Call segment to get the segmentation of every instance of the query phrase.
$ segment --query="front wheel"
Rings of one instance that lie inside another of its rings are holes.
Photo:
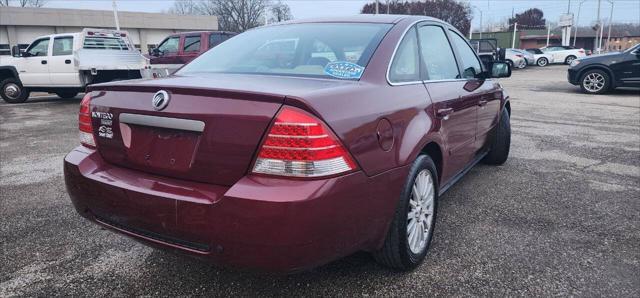
[[[14,104],[15,103],[23,103],[28,99],[30,91],[21,85],[19,81],[13,78],[9,78],[0,82],[0,96],[5,102]]]
[[[549,61],[548,60],[547,58],[543,57],[538,59],[536,64],[541,67],[547,66]]]
[[[510,149],[511,134],[510,121],[510,116],[508,112],[505,107],[501,114],[500,120],[498,124],[495,128],[492,137],[490,146],[490,150],[483,160],[484,163],[492,165],[501,165],[505,163],[508,158]]]
[[[601,94],[606,92],[610,87],[610,77],[606,72],[596,69],[586,71],[581,77],[580,86],[582,91],[586,93],[593,94]]]
[[[420,155],[413,164],[410,170],[408,178],[404,187],[382,249],[373,253],[376,260],[380,263],[391,268],[402,270],[411,270],[420,264],[426,256],[433,234],[437,210],[438,188],[436,167],[432,159],[427,155]]]

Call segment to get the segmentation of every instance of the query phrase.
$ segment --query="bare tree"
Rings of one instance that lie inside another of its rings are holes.
[[[197,2],[193,0],[179,0],[174,2],[172,6],[169,10],[168,12],[172,14],[185,15],[191,15],[200,14],[199,6],[199,2]]]
[[[257,26],[263,25],[264,21],[264,17],[271,2],[270,0],[190,0],[186,1],[176,0],[170,12],[178,14],[205,15],[212,15],[218,17],[219,27],[221,30],[238,32],[242,32]]]
[[[437,1],[391,1],[387,4],[381,4],[380,11],[388,11],[392,14],[423,15],[434,17],[446,21],[461,31],[464,35],[468,34],[470,26],[471,12],[468,3],[454,0],[439,0]],[[375,3],[369,3],[364,5],[361,11],[365,14],[370,14],[375,13]]]
[[[518,28],[529,29],[536,29],[545,28],[546,20],[545,20],[543,11],[537,8],[532,8],[520,13],[516,14],[514,18],[509,18],[508,22],[510,28],[513,28],[514,23],[518,22]]]
[[[271,15],[270,20],[270,22],[278,22],[287,21],[293,19],[290,8],[287,4],[283,3],[281,0],[277,0],[279,1],[271,5],[270,10]]]
[[[9,6],[28,7],[42,7],[46,4],[46,0],[0,0],[0,6]]]

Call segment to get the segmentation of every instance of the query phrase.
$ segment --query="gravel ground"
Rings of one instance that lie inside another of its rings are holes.
[[[65,100],[44,96],[16,105],[0,104],[0,147],[1,231],[0,296],[128,296],[135,295],[282,296],[416,296],[420,295],[455,296],[548,296],[555,295],[640,297],[640,96],[638,91],[618,91],[609,95],[593,96],[581,94],[578,88],[567,83],[565,65],[514,71],[513,78],[502,80],[512,99],[512,153],[507,163],[502,167],[478,166],[442,197],[434,240],[425,263],[413,272],[397,273],[378,266],[367,253],[359,253],[305,273],[283,276],[248,273],[219,269],[190,258],[152,249],[130,239],[104,230],[77,215],[66,194],[62,174],[62,157],[77,144],[77,111],[80,98]]]

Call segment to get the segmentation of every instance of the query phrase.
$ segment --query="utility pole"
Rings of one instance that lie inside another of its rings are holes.
[[[480,12],[480,31],[479,38],[482,39],[483,25],[483,14],[482,10],[478,9]]]
[[[611,8],[609,22],[608,34],[607,38],[607,42],[606,47],[607,45],[607,50],[610,51],[610,42],[612,23],[613,17],[614,1],[612,0],[610,1],[611,5]]]
[[[551,27],[550,29],[550,25],[551,24],[547,23],[548,32],[547,33],[546,46],[548,47],[549,45],[550,33]]]
[[[515,42],[516,38],[517,28],[518,23],[516,22],[515,21],[514,26],[512,40],[512,47],[510,48],[515,48]]]
[[[601,4],[601,0],[598,0],[597,18],[597,22],[598,30],[602,31],[602,26],[600,18],[600,12]],[[601,41],[602,40],[598,40],[598,32],[596,32],[596,39],[597,45],[596,43],[598,55],[601,51],[600,47]]]
[[[375,13],[376,15],[379,14],[379,0],[376,0],[375,5]]]
[[[386,3],[386,14],[390,14],[390,5],[389,0],[387,0]]]
[[[115,20],[116,30],[120,31],[119,18],[118,20],[117,9],[116,0],[112,0],[112,3],[114,15]]]
[[[573,46],[575,47],[576,45],[577,33],[579,25],[579,20],[581,8],[581,5],[587,0],[583,0],[579,2],[579,7],[575,24],[575,28],[574,37]]]

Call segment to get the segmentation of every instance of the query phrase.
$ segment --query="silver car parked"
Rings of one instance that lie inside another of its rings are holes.
[[[512,69],[515,68],[522,69],[526,67],[527,66],[527,62],[523,54],[519,52],[514,49],[506,49],[505,54],[505,61],[510,65]]]

